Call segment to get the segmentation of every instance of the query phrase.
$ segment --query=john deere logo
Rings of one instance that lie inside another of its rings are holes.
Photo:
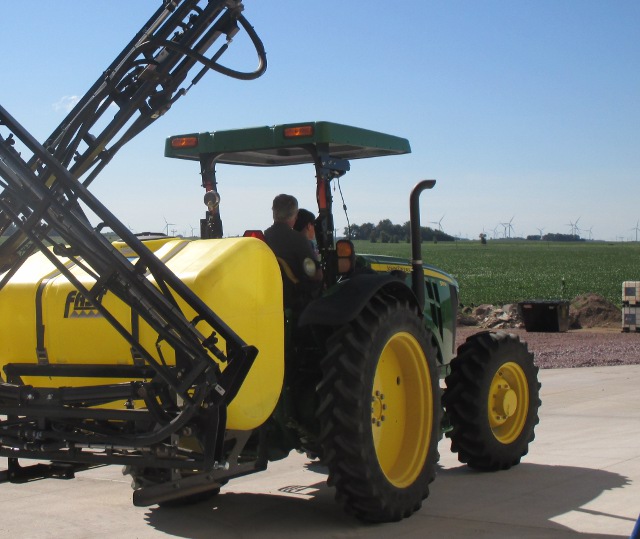
[[[103,317],[100,312],[91,301],[78,291],[72,291],[67,296],[65,303],[64,318],[90,318]],[[101,303],[104,292],[97,297],[98,303]]]

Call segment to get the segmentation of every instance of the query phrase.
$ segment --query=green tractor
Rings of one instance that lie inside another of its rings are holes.
[[[481,332],[469,338],[455,353],[458,284],[452,276],[423,262],[421,252],[419,199],[421,192],[436,185],[432,179],[418,183],[410,196],[412,260],[356,253],[349,239],[335,239],[330,184],[350,170],[350,160],[411,152],[407,139],[326,121],[290,124],[168,137],[164,154],[168,157],[199,161],[208,209],[200,227],[202,238],[222,238],[222,225],[216,175],[217,163],[262,167],[312,164],[315,170],[318,217],[315,225],[324,279],[323,295],[309,302],[301,312],[285,311],[285,369],[281,395],[272,415],[261,428],[268,460],[285,457],[293,448],[320,459],[329,469],[329,484],[336,487],[336,498],[349,512],[366,521],[394,521],[410,515],[419,508],[435,475],[438,441],[443,433],[452,439],[452,449],[461,461],[478,470],[492,471],[511,468],[527,453],[538,420],[539,384],[532,355],[515,334]],[[260,231],[247,231],[246,236],[260,237]],[[439,380],[444,378],[446,387],[442,396]],[[282,279],[291,278],[282,270]]]
[[[361,520],[376,522],[400,520],[418,510],[436,473],[438,440],[446,433],[461,461],[480,470],[500,470],[518,463],[533,439],[539,404],[537,370],[525,344],[505,333],[478,333],[455,351],[458,285],[451,276],[422,262],[418,197],[436,182],[422,180],[411,193],[412,261],[355,253],[352,242],[334,238],[331,183],[349,170],[350,160],[410,152],[406,139],[351,127],[323,122],[191,134],[167,139],[166,155],[200,162],[207,211],[198,241],[157,235],[137,237],[87,189],[120,149],[169,110],[209,70],[244,81],[260,77],[267,67],[264,45],[245,17],[242,0],[176,0],[162,4],[45,141],[40,143],[0,105],[0,432],[0,456],[8,463],[0,482],[46,477],[72,477],[77,470],[96,465],[121,465],[133,478],[135,506],[184,503],[215,495],[229,480],[266,469],[268,463],[297,450],[319,459],[327,468],[339,502]],[[218,163],[254,166],[314,165],[319,216],[316,228],[324,280],[321,294],[296,311],[283,308],[284,273],[269,246],[256,237],[224,238],[215,168]],[[258,62],[254,71],[236,71],[218,62],[239,31],[253,44]],[[109,229],[122,240],[113,242],[102,232]]]
[[[3,344],[0,386],[0,454],[10,461],[0,480],[15,480],[44,475],[72,475],[76,467],[98,464],[122,464],[133,479],[135,505],[190,503],[216,494],[230,479],[257,472],[296,449],[325,465],[338,502],[350,513],[367,522],[398,521],[419,509],[436,474],[439,439],[446,434],[461,461],[476,469],[490,471],[511,468],[526,454],[538,421],[539,387],[533,356],[514,334],[480,332],[455,349],[458,284],[452,276],[421,261],[419,196],[436,181],[420,181],[409,196],[412,260],[355,253],[351,240],[334,238],[331,183],[350,170],[350,160],[411,152],[407,139],[329,122],[304,123],[173,136],[166,141],[166,156],[199,162],[207,208],[198,241],[155,235],[108,243],[75,235],[85,222],[69,223],[74,214],[55,207],[62,228],[81,254],[61,244],[24,257],[19,267],[0,275],[0,340]],[[315,225],[324,279],[321,293],[297,310],[283,308],[283,284],[289,277],[255,229],[241,238],[222,238],[221,200],[217,190],[216,165],[222,163],[256,167],[313,164],[319,215]],[[21,466],[18,461],[27,458],[52,461],[50,465]],[[207,355],[200,358],[200,347],[190,335],[200,338]],[[89,268],[105,260],[107,264],[97,273]],[[128,231],[114,219],[110,227]]]
[[[439,439],[446,434],[461,461],[476,469],[490,471],[511,468],[526,454],[538,421],[539,387],[533,356],[514,334],[480,332],[455,350],[458,285],[452,276],[421,261],[419,196],[436,181],[421,180],[410,195],[412,260],[355,253],[352,241],[334,238],[331,183],[350,169],[350,160],[411,152],[406,139],[327,121],[172,136],[166,142],[166,156],[200,162],[207,209],[201,224],[202,239],[190,240],[159,235],[135,238],[92,197],[85,197],[126,240],[108,243],[102,235],[90,235],[84,220],[51,198],[49,215],[68,245],[52,234],[38,253],[20,253],[20,262],[0,275],[0,341],[3,345],[0,367],[0,456],[8,458],[8,470],[0,474],[0,482],[44,476],[73,476],[76,469],[97,464],[121,464],[133,478],[134,505],[174,505],[207,499],[232,479],[266,469],[268,464],[298,450],[325,465],[338,502],[350,513],[367,522],[398,521],[419,509],[436,474]],[[319,215],[315,225],[324,280],[321,294],[296,311],[283,308],[283,285],[288,276],[257,230],[239,238],[222,238],[221,208],[215,170],[218,163],[257,167],[313,164]],[[19,157],[8,145],[2,166],[19,169]],[[50,465],[21,466],[23,459],[49,460]],[[48,160],[47,151],[32,143],[41,160]],[[32,140],[15,125],[13,129],[26,141]],[[25,234],[35,242],[39,236],[25,228]],[[58,177],[71,181],[58,166]]]

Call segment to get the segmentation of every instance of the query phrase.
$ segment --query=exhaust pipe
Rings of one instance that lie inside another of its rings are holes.
[[[419,304],[420,312],[423,311],[425,303],[425,291],[423,265],[421,248],[420,213],[419,201],[421,193],[426,189],[431,189],[436,185],[436,180],[421,180],[413,189],[410,196],[410,227],[412,258],[412,288]]]

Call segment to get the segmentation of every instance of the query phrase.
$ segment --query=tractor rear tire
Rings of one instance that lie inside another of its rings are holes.
[[[458,460],[475,469],[486,471],[504,470],[518,464],[522,456],[527,454],[529,445],[535,438],[534,428],[539,421],[538,410],[541,403],[539,396],[538,368],[534,365],[533,354],[529,352],[526,343],[521,342],[515,334],[483,332],[470,337],[458,349],[457,357],[451,361],[451,372],[446,378],[446,389],[442,401],[453,429],[446,435],[452,440],[452,451],[458,453]]]
[[[416,308],[406,301],[378,293],[355,319],[332,335],[327,344],[327,353],[321,363],[323,377],[318,389],[320,400],[318,415],[321,426],[320,442],[323,450],[323,461],[329,470],[328,484],[336,488],[336,500],[349,513],[366,522],[382,522],[397,521],[414,513],[428,495],[430,482],[434,480],[441,415],[439,382],[436,366],[437,351],[430,333],[424,326]]]

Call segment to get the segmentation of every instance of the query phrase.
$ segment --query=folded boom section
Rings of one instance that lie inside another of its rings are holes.
[[[39,251],[128,343],[139,362],[132,365],[50,365],[40,355],[38,363],[6,364],[0,380],[0,454],[11,459],[26,457],[77,462],[138,462],[143,447],[145,462],[155,466],[202,468],[210,464],[216,442],[212,439],[197,463],[172,443],[172,437],[197,417],[213,425],[224,424],[225,407],[238,391],[258,351],[246,343],[134,235],[88,190],[88,186],[122,146],[166,112],[189,89],[183,86],[190,72],[199,67],[190,84],[195,84],[208,69],[241,79],[258,78],[266,68],[266,56],[259,38],[243,16],[243,3],[236,0],[196,1],[165,1],[45,142],[41,145],[4,108],[0,107],[0,232],[5,240],[0,246],[0,294],[32,254]],[[218,64],[233,36],[242,29],[249,35],[259,57],[256,71],[241,73]],[[141,343],[134,326],[125,325],[100,300],[108,290],[157,333],[156,352]],[[58,387],[56,377],[97,380],[94,385]],[[111,229],[127,246],[126,256],[103,236],[100,230]],[[32,376],[45,381],[41,387],[23,383],[22,376]],[[170,346],[175,361],[165,361],[160,346]],[[85,214],[87,208],[101,223],[95,228]],[[224,42],[211,53],[210,49],[220,38]],[[78,278],[78,267],[89,279]]]

